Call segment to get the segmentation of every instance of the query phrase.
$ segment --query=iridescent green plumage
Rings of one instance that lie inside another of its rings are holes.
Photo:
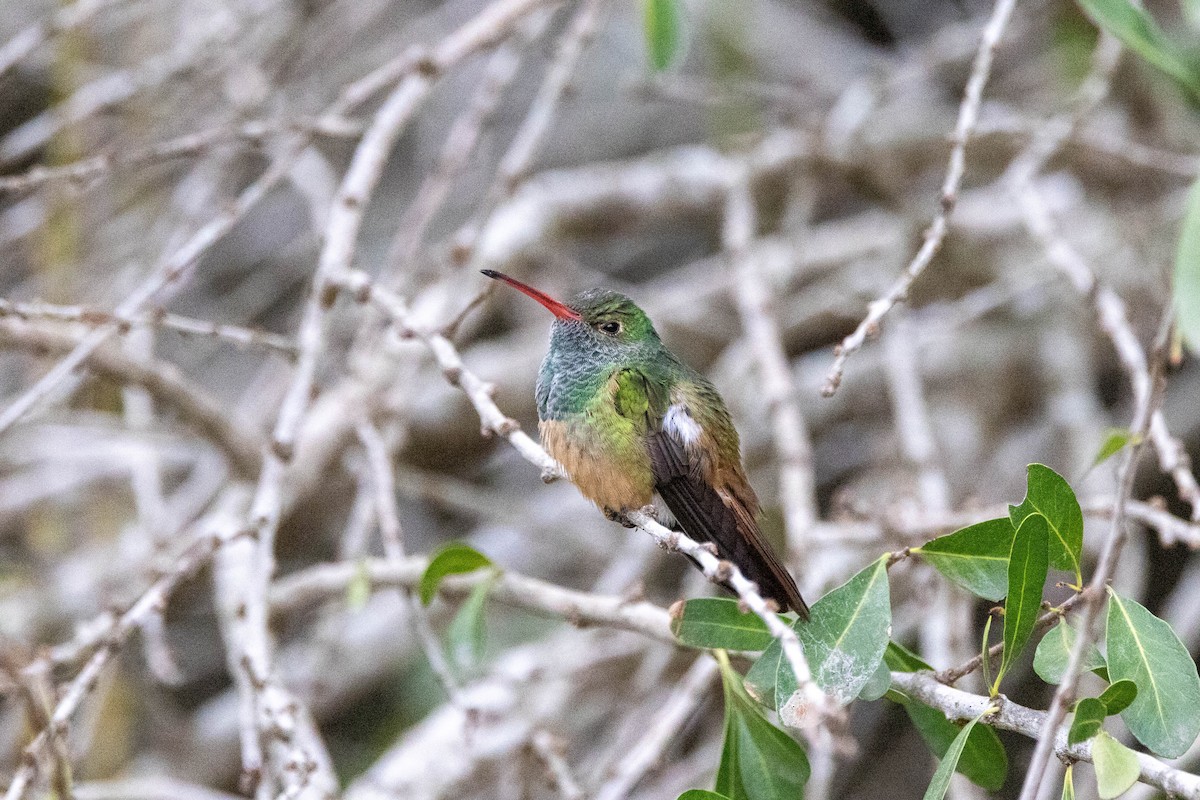
[[[756,523],[760,505],[741,465],[738,435],[723,401],[711,382],[676,358],[663,344],[647,315],[625,295],[605,290],[590,290],[563,304],[502,274],[484,271],[535,298],[555,314],[549,350],[541,366],[535,391],[543,443],[583,493],[614,518],[649,504],[657,492],[688,536],[715,545],[719,555],[737,565],[770,599],[807,617],[807,608],[789,574],[774,555]]]

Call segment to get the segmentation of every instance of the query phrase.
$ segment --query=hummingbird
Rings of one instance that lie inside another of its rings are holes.
[[[793,579],[772,550],[758,524],[760,504],[742,466],[738,434],[725,403],[712,383],[667,350],[646,313],[624,294],[604,289],[587,290],[565,303],[493,269],[482,273],[511,286],[539,302],[554,315],[549,349],[541,365],[535,391],[542,445],[563,467],[576,487],[611,519],[627,524],[625,513],[649,505],[657,492],[683,532],[697,541],[714,545],[718,556],[735,564],[747,578],[755,582],[763,596],[807,619],[809,611]]]

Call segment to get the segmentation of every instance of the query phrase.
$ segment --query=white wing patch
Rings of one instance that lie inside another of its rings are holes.
[[[684,405],[676,403],[669,407],[664,417],[663,425],[668,434],[688,447],[696,444],[701,436],[702,428],[691,416]]]

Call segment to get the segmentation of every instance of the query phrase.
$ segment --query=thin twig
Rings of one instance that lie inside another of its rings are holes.
[[[822,390],[822,396],[831,397],[841,382],[847,359],[863,346],[868,336],[875,334],[883,317],[898,303],[906,298],[912,285],[928,265],[941,247],[949,228],[949,221],[957,202],[959,189],[965,170],[965,152],[979,115],[983,90],[988,80],[995,51],[1015,6],[1015,0],[996,0],[992,15],[983,31],[979,47],[964,92],[952,140],[953,144],[946,174],[940,191],[940,207],[925,235],[921,248],[887,292],[869,304],[867,314],[853,333],[847,336],[835,350],[835,357]]]
[[[593,800],[623,800],[646,774],[658,764],[668,746],[677,739],[681,728],[695,712],[709,690],[718,672],[716,660],[705,655],[697,658],[678,682],[668,698],[656,710],[652,722],[642,736],[628,748],[612,770],[612,775],[593,792]]]
[[[931,674],[919,672],[911,673],[892,672],[892,685],[894,689],[941,711],[952,720],[967,720],[977,718],[990,706],[995,705],[996,701],[987,697],[968,693],[939,683]],[[1200,800],[1200,777],[1176,769],[1140,751],[1136,754],[1139,768],[1139,780],[1160,789],[1169,796]],[[1031,709],[1006,699],[1000,703],[997,713],[982,717],[981,722],[1001,729],[1013,731],[1028,737],[1042,737],[1046,728],[1047,713]],[[1064,758],[1077,761],[1092,761],[1092,740],[1068,746],[1066,731],[1057,731],[1057,735],[1049,738],[1039,738],[1039,742],[1050,741],[1050,750]]]
[[[227,341],[240,347],[260,347],[275,350],[290,356],[295,353],[295,344],[286,337],[261,330],[197,319],[167,312],[161,309],[128,316],[119,316],[113,313],[80,305],[70,306],[50,304],[39,301],[23,302],[0,298],[0,318],[11,317],[26,321],[46,320],[67,323],[78,323],[92,328],[103,325],[116,324],[118,333],[123,334],[138,328],[161,328],[184,334]]]
[[[261,463],[261,436],[231,418],[227,404],[209,394],[203,387],[189,380],[172,364],[156,359],[136,360],[115,349],[98,347],[84,354],[81,364],[97,374],[116,383],[141,387],[177,412],[182,420],[202,434],[221,450],[239,475],[248,476],[255,474]],[[72,352],[79,348],[81,340],[14,320],[0,319],[0,346],[13,347],[51,353]]]
[[[796,398],[797,394],[768,287],[750,247],[755,234],[757,216],[748,175],[742,173],[731,184],[725,210],[724,247],[734,265],[736,296],[740,317],[760,374],[762,398],[772,422],[773,440],[779,463],[780,500],[784,513],[789,554],[802,557],[807,549],[806,534],[818,518],[812,448],[808,429]]]

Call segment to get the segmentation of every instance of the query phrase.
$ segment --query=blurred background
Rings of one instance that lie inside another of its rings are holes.
[[[1026,463],[1044,462],[1071,480],[1086,511],[1090,558],[1106,531],[1114,462],[1091,466],[1108,428],[1130,426],[1131,383],[1081,286],[1052,252],[1062,243],[1124,301],[1132,333],[1149,350],[1170,297],[1169,277],[1188,185],[1197,173],[1200,124],[1182,94],[1138,59],[1099,46],[1096,30],[1070,1],[1021,2],[999,41],[946,242],[908,297],[850,360],[836,395],[821,396],[834,350],[916,253],[938,208],[956,116],[991,4],[974,0],[696,0],[685,5],[681,52],[666,71],[650,67],[640,3],[627,0],[534,1],[500,25],[484,0],[6,0],[0,7],[0,701],[0,776],[20,773],[23,749],[88,658],[112,654],[42,765],[29,796],[44,796],[55,764],[72,763],[77,797],[219,798],[238,793],[246,744],[239,714],[237,623],[222,595],[231,585],[205,557],[115,641],[114,619],[178,565],[188,543],[208,531],[257,524],[249,502],[273,458],[269,439],[295,378],[306,314],[316,314],[321,346],[292,458],[281,475],[270,625],[275,677],[313,722],[316,773],[332,771],[345,798],[668,798],[712,783],[721,737],[719,685],[691,651],[606,625],[578,628],[514,602],[488,602],[483,652],[451,655],[446,675],[429,667],[464,593],[419,610],[397,591],[372,591],[361,564],[384,553],[378,457],[391,471],[405,559],[465,540],[504,569],[584,592],[642,598],[658,606],[714,591],[683,559],[606,520],[565,481],[548,483],[500,437],[481,435],[478,415],[426,346],[440,330],[524,431],[536,431],[533,387],[551,317],[514,291],[493,291],[477,269],[499,268],[562,298],[598,284],[626,292],[648,311],[670,348],[713,380],[729,404],[767,523],[810,602],[879,556],[993,515],[1024,497]],[[1114,579],[1200,650],[1196,513],[1148,447],[1134,489],[1161,524],[1137,522]],[[881,701],[854,707],[850,727],[858,751],[817,760],[812,797],[920,797],[936,763],[897,706]],[[894,633],[940,669],[971,657],[987,610],[913,560],[892,569]],[[407,301],[409,321],[399,328],[350,291],[309,298],[331,242],[347,242],[346,264]],[[1200,452],[1200,365],[1193,355],[1168,372],[1164,422],[1185,451]],[[722,231],[724,182],[731,166],[748,170],[755,207],[750,270],[737,269]],[[746,276],[764,293],[787,371],[782,396],[765,389]],[[349,179],[398,86],[416,87],[407,115],[378,149],[377,186]],[[1013,167],[1053,124],[1061,141],[1023,177],[1041,199],[1049,233],[1013,200]],[[281,602],[281,584],[335,560],[348,566],[323,589]],[[1003,733],[1013,767],[1001,797],[1015,796],[1032,741]],[[1050,698],[1024,663],[1007,694],[1037,708]],[[775,441],[780,401],[803,421],[799,451]],[[472,24],[495,28],[479,45],[451,52]],[[1149,3],[1167,28],[1181,23],[1177,6]],[[788,476],[800,475],[802,496],[787,509]],[[644,737],[671,710],[661,744]],[[954,797],[984,796],[964,781]]]

